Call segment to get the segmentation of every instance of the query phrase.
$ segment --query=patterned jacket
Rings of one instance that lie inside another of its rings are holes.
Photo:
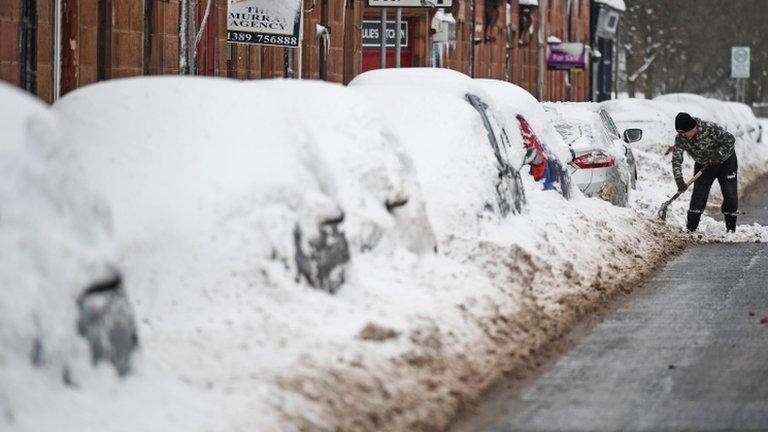
[[[691,139],[687,139],[680,135],[675,138],[675,142],[672,162],[673,174],[676,182],[679,187],[683,187],[686,183],[683,179],[681,166],[683,159],[683,153],[686,152],[692,157],[694,161],[704,166],[709,165],[722,163],[735,153],[734,144],[735,140],[734,136],[719,125],[713,122],[703,121],[701,119],[694,117],[698,125],[699,129],[698,134]]]

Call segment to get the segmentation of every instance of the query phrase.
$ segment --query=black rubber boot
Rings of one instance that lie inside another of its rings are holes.
[[[726,223],[726,228],[728,232],[735,232],[736,228],[736,223],[737,217],[733,215],[724,215],[725,225]]]
[[[687,230],[691,232],[696,231],[698,227],[701,217],[701,212],[689,211],[687,215]]]

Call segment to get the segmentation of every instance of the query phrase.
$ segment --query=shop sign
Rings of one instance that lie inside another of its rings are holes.
[[[301,43],[302,19],[302,10],[300,1],[295,2],[297,8],[275,5],[275,0],[228,0],[227,19],[227,42],[236,43],[290,47],[299,47]]]
[[[362,40],[362,47],[380,47],[381,43],[380,36],[380,25],[381,21],[371,20],[364,20],[362,28],[363,33]],[[387,20],[386,29],[386,47],[395,47],[395,36],[396,22]],[[401,21],[401,32],[400,30],[401,46],[404,48],[408,46],[408,21]]]

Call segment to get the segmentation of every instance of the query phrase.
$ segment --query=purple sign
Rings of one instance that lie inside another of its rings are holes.
[[[586,46],[582,43],[558,43],[549,45],[549,53],[547,63],[549,69],[563,70],[572,69],[584,69],[586,66]]]

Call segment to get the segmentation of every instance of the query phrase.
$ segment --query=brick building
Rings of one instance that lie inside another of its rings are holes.
[[[179,42],[180,0],[1,0],[0,5],[0,79],[29,90],[49,102],[54,99],[54,4],[61,2],[61,94],[100,80],[141,75],[179,74]],[[545,40],[552,35],[563,41],[590,43],[592,0],[455,0],[450,10],[424,9],[403,9],[403,20],[408,25],[408,38],[401,57],[402,66],[424,67],[429,66],[448,67],[478,77],[508,80],[538,94],[539,55],[547,50],[539,50],[539,20],[543,17],[541,34]],[[226,41],[227,0],[212,0],[210,14],[199,45],[195,74],[250,79],[289,76],[345,83],[364,70],[379,67],[379,48],[370,46],[363,47],[363,26],[380,24],[381,10],[366,5],[365,0],[303,0],[304,16],[302,49],[232,44]],[[592,74],[588,63],[585,71],[544,71],[541,95],[548,100],[588,100],[591,96],[590,83]],[[434,42],[436,17],[455,22],[455,41]],[[206,0],[197,0],[198,25],[204,14]],[[388,55],[390,66],[394,61],[394,50],[390,49]],[[389,8],[388,19],[394,21],[394,9]]]

